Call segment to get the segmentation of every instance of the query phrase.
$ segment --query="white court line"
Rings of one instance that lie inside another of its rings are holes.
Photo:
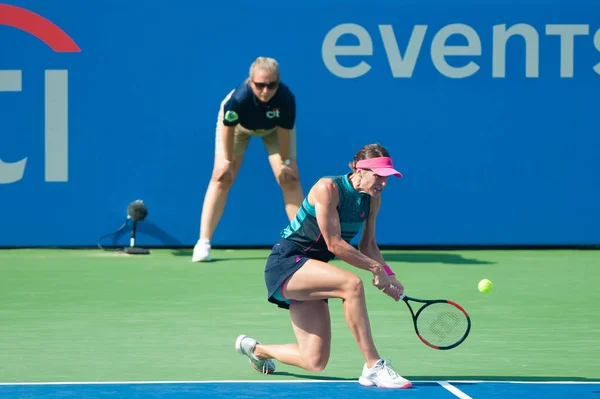
[[[444,388],[456,396],[461,399],[472,399],[471,397],[460,390],[454,386],[447,382],[442,381],[438,381],[438,385],[439,384]]]
[[[246,383],[265,383],[263,384],[277,383],[358,383],[358,380],[317,380],[304,379],[302,380],[218,380],[208,381],[204,380],[164,381],[102,381],[76,382],[0,382],[0,386],[37,385],[130,385],[153,384],[204,384],[237,383],[243,384]],[[453,380],[445,382],[441,381],[421,380],[413,380],[412,383],[437,383],[441,385],[444,383],[450,385],[450,383],[470,383],[474,384],[481,383],[500,383],[523,384],[600,384],[600,381],[591,381],[587,382],[583,381],[519,381],[496,380],[492,381],[476,380]]]
[[[231,383],[236,384],[253,383],[261,383],[265,384],[276,383],[358,383],[358,380],[311,380],[306,379],[302,380],[218,380],[208,381],[204,380],[162,381],[113,381],[115,382],[103,381],[77,382],[26,382],[4,383],[0,383],[0,386],[23,385],[132,385],[155,384],[210,384]]]

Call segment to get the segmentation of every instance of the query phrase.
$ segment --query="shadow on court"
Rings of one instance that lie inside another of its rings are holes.
[[[358,377],[354,378],[348,378],[334,377],[315,374],[301,374],[286,372],[276,372],[275,374],[278,376],[287,376],[302,379],[312,380],[331,381],[357,381]]]
[[[265,255],[261,256],[257,255],[251,256],[246,256],[239,254],[231,253],[233,254],[220,254],[211,252],[211,262],[227,261],[236,260],[254,260],[252,259],[264,260],[266,263],[267,256]],[[173,256],[182,257],[192,257],[193,249],[174,249],[170,252]]]
[[[433,253],[405,252],[400,253],[396,252],[383,251],[385,260],[396,262],[419,263],[463,264],[496,264],[494,262],[472,258],[466,258],[459,254],[439,253],[431,252]],[[235,252],[229,253],[215,253],[213,257],[213,261],[237,260],[250,260],[254,259],[266,261],[268,255],[245,255],[245,253],[249,253],[253,250],[244,251],[246,250],[236,250]],[[172,256],[185,257],[191,257],[194,249],[180,248],[171,250]]]
[[[257,256],[259,255],[252,256],[248,256],[232,254],[230,256],[227,254],[214,254],[214,252],[211,252],[211,262],[216,262],[230,260],[241,260],[258,259],[262,260],[267,261],[267,256]],[[174,256],[178,256],[189,257],[191,258],[194,251],[193,249],[173,249],[170,253]]]
[[[170,234],[154,223],[146,220],[137,225],[136,234],[136,245],[144,247],[144,236],[148,236],[157,239],[164,245],[174,247],[181,246],[182,244],[176,237]],[[127,243],[127,241],[131,235],[132,225],[128,224],[127,226],[111,234],[112,238],[111,246],[118,247],[120,243]]]
[[[454,264],[479,264],[483,265],[488,264],[494,264],[497,262],[494,262],[472,258],[466,258],[459,254],[437,253],[434,252],[430,253],[415,253],[411,252],[395,253],[386,253],[385,250],[383,254],[386,261],[413,263],[431,263]]]

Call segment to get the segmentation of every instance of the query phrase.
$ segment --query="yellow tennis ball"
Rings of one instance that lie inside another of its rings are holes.
[[[486,279],[482,279],[478,284],[478,288],[480,292],[486,293],[490,291],[492,288],[492,283],[490,280]]]

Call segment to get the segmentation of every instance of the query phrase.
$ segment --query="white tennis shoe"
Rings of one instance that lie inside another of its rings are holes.
[[[260,359],[255,356],[254,353],[255,348],[258,343],[255,339],[248,337],[245,335],[241,335],[236,338],[235,344],[235,348],[238,353],[249,357],[251,366],[257,371],[264,374],[272,374],[275,370],[275,366],[274,362],[270,359]]]
[[[210,241],[203,239],[199,239],[194,247],[193,251],[192,262],[207,262],[211,260],[210,256],[210,252],[211,246]]]
[[[394,388],[399,389],[410,388],[412,387],[412,383],[395,372],[391,366],[391,362],[380,359],[372,368],[368,368],[366,364],[364,365],[362,374],[359,378],[359,383],[364,386],[376,386],[382,388]]]

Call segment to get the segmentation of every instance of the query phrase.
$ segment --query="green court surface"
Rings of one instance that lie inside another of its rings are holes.
[[[344,321],[341,300],[330,300],[333,336],[332,355],[325,372],[311,373],[278,363],[277,374],[266,376],[256,373],[233,347],[237,334],[245,333],[265,343],[285,343],[294,341],[288,313],[267,302],[262,273],[269,250],[213,250],[214,263],[192,264],[190,250],[153,250],[150,256],[131,256],[95,250],[21,249],[0,251],[0,382],[155,381],[357,379],[364,361]],[[530,250],[414,251],[384,251],[384,256],[404,284],[407,295],[424,299],[445,298],[458,302],[472,315],[472,333],[460,347],[449,351],[437,351],[422,344],[415,335],[406,305],[389,299],[371,285],[369,273],[334,261],[336,265],[356,271],[365,281],[369,313],[377,346],[382,356],[391,359],[398,373],[415,380],[556,380],[575,381],[600,380],[600,288],[600,252],[591,250]],[[481,278],[491,279],[495,286],[489,294],[481,294],[476,287]]]

